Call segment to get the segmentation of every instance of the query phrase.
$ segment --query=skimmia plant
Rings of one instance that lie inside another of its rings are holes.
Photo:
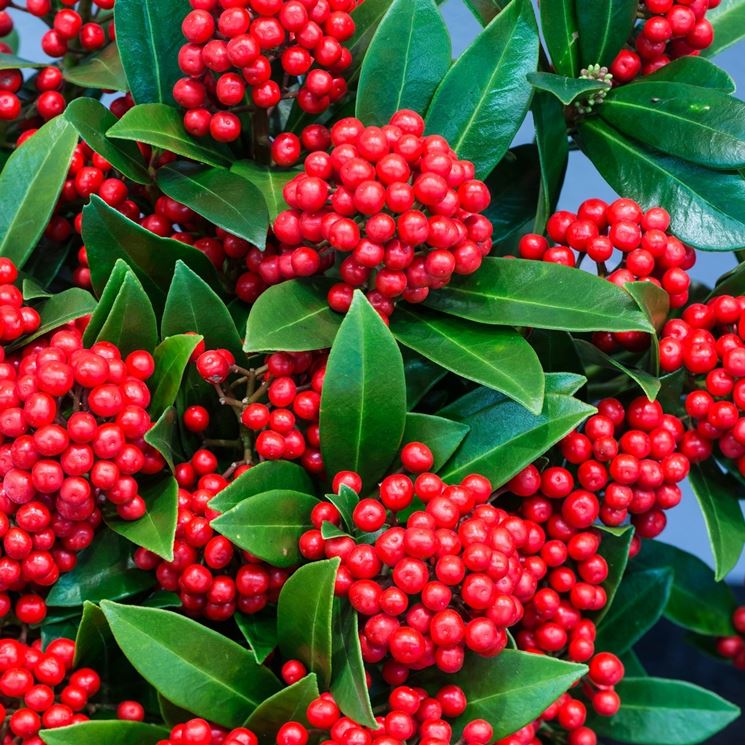
[[[0,0],[0,745],[598,745],[694,745],[737,723],[739,706],[691,682],[651,677],[634,646],[662,617],[683,628],[694,649],[745,672],[745,611],[726,582],[745,543],[745,214],[745,104],[733,96],[734,81],[710,59],[745,37],[745,0],[463,0],[482,29],[457,58],[436,0]],[[667,513],[679,506],[687,480],[703,514],[714,566],[664,541]],[[608,203],[589,193],[570,210],[556,210],[571,149],[583,152],[620,198]],[[695,279],[699,251],[719,252],[723,276],[710,288]],[[529,113],[536,128],[531,144],[512,145]],[[14,23],[38,30],[20,46]]]

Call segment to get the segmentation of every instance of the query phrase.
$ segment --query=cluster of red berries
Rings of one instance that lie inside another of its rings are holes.
[[[42,37],[41,44],[43,52],[51,57],[62,57],[70,51],[89,53],[100,49],[110,40],[114,41],[115,35],[112,14],[107,14],[108,20],[101,23],[96,20],[100,11],[110,11],[114,8],[115,0],[92,0],[96,10],[95,18],[91,20],[84,19],[75,7],[79,5],[78,0],[61,0],[60,5],[67,6],[57,10],[52,0],[26,0],[26,10],[32,15],[43,18],[53,13],[51,27]],[[86,11],[86,16],[90,16],[90,11]]]
[[[196,361],[196,367],[202,378],[216,387],[221,403],[231,406],[235,412],[240,426],[249,438],[253,455],[262,460],[298,460],[310,474],[321,474],[324,467],[320,449],[319,414],[321,393],[326,366],[327,352],[274,353],[267,356],[259,368],[247,369],[237,365],[234,356],[227,350],[220,349],[201,352]],[[184,412],[184,425],[193,432],[203,433],[209,425],[209,414],[202,406],[192,406]],[[245,388],[245,394],[240,400],[236,395],[238,385]]]
[[[696,252],[669,233],[670,215],[663,208],[652,208],[644,212],[636,202],[622,197],[609,205],[601,199],[591,198],[582,203],[577,212],[558,211],[549,218],[546,229],[548,238],[535,234],[528,234],[522,237],[519,244],[520,257],[527,259],[547,261],[573,267],[580,266],[585,256],[595,263],[599,275],[620,286],[633,281],[648,281],[664,289],[669,296],[671,308],[680,308],[686,304],[691,280],[687,272],[695,265]],[[649,342],[649,335],[637,332],[595,334],[595,343],[606,351],[611,351],[619,343],[628,349],[644,349]],[[609,271],[607,264],[615,255],[618,259],[617,267]]]
[[[731,661],[736,669],[745,671],[745,606],[740,606],[733,612],[732,619],[735,634],[717,639],[716,649],[719,655]]]
[[[36,126],[61,114],[66,109],[66,100],[60,91],[64,82],[61,70],[53,66],[48,66],[40,70],[33,78],[33,85],[37,94],[34,103],[38,116],[33,118],[29,107],[28,116],[22,125],[24,129]],[[16,68],[0,70],[0,121],[11,121],[18,120],[21,116],[23,105],[19,93],[24,83],[24,79],[21,70]],[[6,45],[0,44],[0,53],[10,53],[10,48],[5,49]]]
[[[187,42],[179,51],[178,64],[185,76],[174,85],[173,93],[175,101],[187,110],[183,120],[187,131],[196,136],[210,135],[219,142],[232,142],[240,137],[242,126],[239,116],[240,110],[273,108],[284,98],[295,97],[299,107],[309,114],[320,114],[347,93],[347,84],[342,74],[352,62],[351,53],[342,44],[354,34],[355,25],[349,13],[357,4],[357,0],[221,0],[189,0],[193,9],[183,21],[182,30]]]
[[[327,295],[330,307],[342,313],[348,310],[355,288],[365,287],[371,304],[385,317],[390,316],[399,297],[411,302],[423,302],[430,290],[446,286],[453,274],[466,275],[475,272],[491,249],[492,224],[481,212],[491,203],[488,187],[474,177],[474,164],[458,158],[444,138],[437,135],[424,136],[424,120],[414,111],[401,110],[383,127],[366,126],[354,117],[336,122],[329,132],[314,129],[316,143],[304,159],[304,171],[287,184],[283,193],[289,208],[277,217],[273,230],[279,241],[291,251],[289,260],[294,276],[316,275],[335,252],[347,255],[338,267],[342,281],[334,285]],[[299,159],[302,142],[293,134],[284,134],[275,143],[275,153],[281,151],[284,164]]]
[[[188,615],[206,618],[211,621],[227,621],[236,611],[246,614],[255,614],[271,603],[276,603],[281,589],[290,574],[289,570],[272,567],[239,549],[225,537],[216,534],[209,523],[221,513],[208,506],[211,499],[229,484],[229,480],[216,472],[219,464],[213,453],[205,449],[199,449],[188,462],[176,465],[175,476],[179,486],[177,528],[174,546],[174,559],[168,562],[143,548],[138,548],[133,556],[136,566],[145,571],[154,571],[160,589],[178,593],[184,610]],[[250,467],[244,465],[238,467],[231,476],[237,477]]]
[[[745,304],[745,296],[736,297],[723,294],[704,303],[692,304],[685,309],[681,318],[669,320],[664,327],[660,347],[660,364],[663,370],[672,371],[683,368],[694,378],[694,389],[685,397],[685,411],[692,421],[681,448],[692,462],[700,462],[710,457],[717,442],[721,455],[736,462],[741,473],[745,474]]]
[[[665,66],[672,60],[685,56],[698,55],[712,44],[715,30],[705,16],[708,10],[717,7],[721,0],[642,0],[640,7],[642,21],[639,25],[637,34],[633,42],[634,49],[624,48],[616,56],[610,67],[614,80],[619,83],[628,83],[640,75],[648,75]]]
[[[25,335],[35,332],[39,328],[41,321],[39,314],[31,306],[25,306],[22,292],[14,285],[18,278],[18,272],[16,267],[10,259],[2,257],[0,261],[0,362],[4,361],[4,349],[2,345],[8,345]]]
[[[664,413],[661,405],[642,396],[635,399],[626,406],[616,399],[604,399],[598,403],[598,413],[587,420],[582,431],[572,431],[559,445],[557,456],[564,465],[552,465],[541,472],[534,464],[527,467],[509,483],[509,491],[524,499],[520,510],[525,517],[539,523],[559,524],[571,530],[587,530],[598,518],[607,526],[620,526],[630,517],[639,538],[657,537],[666,526],[665,511],[679,504],[682,494],[678,484],[687,476],[690,466],[684,425],[678,417]]]

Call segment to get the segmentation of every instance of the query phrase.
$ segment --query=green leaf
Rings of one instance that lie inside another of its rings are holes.
[[[68,82],[80,87],[97,89],[106,91],[110,90],[123,92],[128,90],[128,84],[119,53],[117,43],[110,43],[100,51],[83,59],[79,64],[68,67],[64,67],[63,72],[65,78]]]
[[[229,166],[231,162],[229,152],[225,149],[212,144],[208,141],[198,141],[190,136],[184,128],[182,114],[176,109],[161,103],[143,103],[127,111],[121,119],[107,131],[107,135],[112,138],[144,142],[155,147],[166,149],[184,157],[213,166]]]
[[[297,565],[301,559],[297,543],[302,534],[311,528],[310,514],[317,500],[309,495],[284,488],[270,490],[247,499],[213,520],[211,524],[214,529],[245,550],[275,566],[285,568]]]
[[[482,26],[486,26],[511,0],[465,0],[466,5],[476,18],[480,22]]]
[[[595,411],[593,407],[562,393],[555,393],[549,385],[552,376],[547,376],[547,387],[543,410],[539,416],[532,415],[520,405],[493,391],[482,388],[465,395],[438,413],[443,416],[468,425],[470,430],[463,443],[439,474],[447,481],[457,481],[474,472],[479,473],[490,479],[495,488],[504,484],[526,466],[542,455],[554,444]]]
[[[94,195],[83,210],[83,237],[88,253],[93,287],[100,294],[117,260],[122,259],[132,268],[157,310],[162,309],[175,269],[176,261],[181,260],[215,288],[220,286],[213,265],[201,251],[179,241],[160,237],[125,217]]]
[[[737,564],[745,543],[745,520],[737,496],[739,489],[731,477],[721,472],[718,467],[710,462],[690,466],[689,480],[702,511],[706,525],[707,531],[715,562],[715,576],[717,581],[722,580]]]
[[[448,372],[444,369],[422,356],[405,347],[401,350],[404,363],[407,397],[407,409],[412,410],[426,395]]]
[[[449,314],[481,323],[558,329],[581,332],[601,330],[610,331],[636,331],[652,332],[653,328],[630,296],[621,288],[597,276],[558,264],[518,259],[486,258],[478,272],[468,277],[454,277],[448,286],[429,295],[426,305]]]
[[[361,725],[374,729],[378,728],[371,705],[367,686],[365,669],[360,646],[357,614],[349,604],[338,601],[334,604],[333,623],[333,657],[332,662],[333,676],[330,689],[337,704],[343,713]]]
[[[740,175],[720,173],[643,149],[603,122],[593,118],[579,127],[581,147],[610,185],[640,202],[645,209],[655,206],[663,206],[672,216],[671,231],[688,245],[704,250],[730,250],[745,245],[745,180]]]
[[[54,607],[81,607],[85,601],[97,602],[105,598],[118,599],[129,597],[152,587],[155,582],[154,574],[134,569],[130,562],[131,544],[109,531],[101,531],[89,547],[79,554],[77,564],[71,572],[62,575],[59,580],[52,588],[46,599],[48,605]]]
[[[103,600],[101,607],[108,621],[117,643],[139,673],[173,704],[228,728],[241,726],[249,714],[267,697],[281,688],[279,682],[267,668],[257,665],[251,653],[225,636],[181,615],[164,610],[121,605]]]
[[[263,196],[268,211],[270,223],[274,222],[278,214],[288,208],[283,196],[283,188],[289,181],[297,175],[298,171],[271,168],[246,159],[233,164],[231,171],[252,183],[257,187]]]
[[[158,341],[157,323],[151,303],[141,284],[135,275],[122,260],[117,260],[114,269],[101,297],[101,301],[93,315],[84,337],[89,345],[98,341],[107,341],[117,345],[124,355],[136,350],[142,349],[152,352]]]
[[[660,618],[665,608],[672,584],[672,571],[666,568],[628,572],[619,585],[612,604],[598,627],[595,645],[597,650],[622,654],[632,647]]]
[[[459,735],[467,723],[475,719],[486,719],[494,729],[493,738],[499,739],[511,734],[538,717],[541,713],[587,671],[586,666],[567,662],[547,656],[537,655],[506,648],[498,657],[486,658],[469,654],[461,671],[450,677],[449,682],[462,687],[468,702],[465,712],[453,723],[454,732]]]
[[[107,519],[107,524],[111,529],[136,545],[145,548],[167,561],[173,561],[174,541],[176,532],[178,512],[178,483],[170,476],[140,491],[147,506],[147,513],[141,518],[134,521],[126,521],[116,517]]]
[[[657,81],[667,81],[685,83],[690,85],[707,87],[720,90],[727,94],[735,93],[735,82],[728,73],[703,57],[695,56],[684,56],[667,64],[650,75],[644,77],[644,82]]]
[[[353,489],[345,484],[341,484],[338,494],[327,494],[326,497],[339,511],[344,523],[349,530],[354,530],[353,512],[359,501],[359,496]],[[407,414],[407,423],[411,415]]]
[[[43,62],[34,62],[18,56],[14,54],[10,54],[0,53],[0,70],[17,69],[17,68],[28,69],[43,68],[47,66],[47,63]],[[5,38],[3,38],[3,43],[7,43]]]
[[[241,355],[242,341],[234,322],[227,308],[222,300],[205,281],[180,260],[176,264],[172,282],[167,295],[161,326],[161,333],[164,338],[178,333],[195,332],[203,336],[208,349],[225,348],[237,356]]]
[[[307,727],[306,711],[309,704],[319,696],[319,692],[316,675],[311,673],[292,685],[274,694],[261,703],[246,721],[245,726],[258,736],[260,745],[275,745],[277,732],[281,726],[287,722],[297,722]]]
[[[356,291],[352,304],[340,328],[329,355],[321,401],[319,422],[321,435],[321,448],[327,472],[332,474],[342,470],[353,470],[361,476],[363,483],[369,486],[382,475],[397,453],[404,427],[406,408],[406,394],[403,363],[397,344],[380,317],[361,293]]]
[[[210,508],[223,513],[231,509],[246,499],[268,491],[284,489],[310,495],[316,493],[313,484],[306,470],[297,464],[289,461],[265,461],[254,466],[235,479],[215,497],[209,503]]]
[[[513,0],[486,28],[452,66],[435,93],[426,117],[428,132],[444,135],[460,157],[475,163],[477,177],[485,177],[505,154],[529,107],[532,91],[526,75],[536,69],[539,43],[537,26],[531,3],[527,0]]]
[[[157,175],[157,184],[166,195],[190,208],[210,222],[262,249],[265,247],[268,228],[268,214],[262,194],[253,183],[235,172],[220,168],[179,162],[159,168]]]
[[[423,442],[431,449],[434,457],[434,464],[431,470],[436,473],[440,470],[458,448],[469,432],[468,425],[438,416],[409,412],[406,416],[406,421],[402,443]]]
[[[521,335],[511,328],[496,328],[401,305],[392,319],[391,330],[398,341],[448,370],[460,376],[499,391],[526,407],[533,413],[539,413],[543,404],[544,377],[537,355]]]
[[[547,48],[555,69],[559,74],[571,77],[575,77],[579,72],[580,67],[579,58],[579,35],[574,0],[541,0],[540,9],[541,25]]]
[[[448,30],[434,0],[395,0],[376,30],[362,63],[356,100],[356,116],[367,125],[386,125],[393,114],[402,109],[425,111],[436,88],[451,65],[451,45]]]
[[[105,106],[95,99],[87,97],[81,97],[70,102],[63,115],[75,128],[83,140],[96,152],[113,165],[120,173],[139,184],[150,184],[150,178],[142,155],[134,142],[124,141],[114,142],[104,134],[117,122],[115,115]]]
[[[636,18],[638,4],[637,0],[594,0],[590,3],[576,2],[577,25],[582,65],[587,66],[595,64],[610,65],[619,51],[630,37]]]
[[[171,406],[164,410],[160,417],[146,433],[144,437],[145,441],[159,452],[164,458],[170,469],[174,472],[176,462],[182,462],[183,457],[177,444],[178,430],[178,414],[175,407]]]
[[[185,334],[168,337],[155,349],[154,356],[156,368],[154,374],[148,383],[152,396],[150,411],[152,418],[158,418],[169,407],[173,405],[180,387],[182,377],[194,350],[202,339],[200,335],[189,335]]]
[[[117,43],[132,95],[136,103],[173,103],[173,86],[182,76],[178,63],[178,53],[184,41],[181,29],[181,24],[189,9],[179,0],[123,0],[114,7]]]
[[[673,571],[673,581],[669,598],[665,611],[665,617],[680,626],[691,631],[711,636],[725,636],[732,633],[731,616],[737,604],[733,591],[726,583],[716,581],[713,571],[699,558],[673,546],[657,541],[644,541],[636,561],[646,566],[667,567]]]
[[[301,567],[288,579],[279,595],[277,611],[277,630],[280,650],[286,659],[298,659],[303,662],[308,670],[316,674],[324,687],[329,685],[332,672],[332,618],[336,575],[340,560],[335,558],[330,560],[312,562]]]
[[[687,682],[654,678],[626,678],[615,687],[622,701],[622,707],[618,714],[612,718],[592,717],[592,727],[601,736],[637,745],[693,745],[706,741],[737,718],[740,712],[738,707],[711,692]]]
[[[629,561],[629,550],[634,533],[633,528],[629,526],[624,528],[611,528],[599,526],[595,529],[600,533],[601,543],[597,553],[606,560],[608,568],[608,576],[602,585],[606,593],[607,600],[604,608],[597,612],[594,617],[596,625],[602,620],[612,606],[613,602]]]
[[[262,664],[274,650],[277,645],[277,621],[273,614],[269,615],[255,614],[248,615],[238,612],[234,617],[240,631],[248,643],[252,654],[258,664]]]
[[[328,305],[327,294],[333,282],[324,278],[288,280],[272,286],[262,293],[252,307],[248,319],[244,349],[248,351],[305,351],[330,347],[341,325],[344,316],[332,310]]]
[[[134,721],[99,720],[82,722],[78,724],[60,728],[42,730],[39,734],[46,745],[99,745],[104,742],[108,745],[154,745],[167,739],[169,732],[166,728]]]
[[[158,707],[161,717],[166,725],[171,729],[179,724],[182,724],[194,718],[193,713],[175,705],[166,698],[160,694],[157,694]]]
[[[353,35],[345,44],[351,53],[352,63],[345,74],[348,75],[348,80],[353,81],[358,78],[360,68],[371,41],[382,19],[392,4],[393,0],[366,0],[354,9],[351,14],[355,24],[355,31]]]
[[[745,38],[745,2],[741,0],[722,0],[717,7],[707,11],[706,17],[711,23],[714,29],[714,39],[712,44],[701,53],[710,57],[716,55]]]
[[[639,281],[625,283],[623,288],[632,296],[658,333],[662,331],[663,327],[669,316],[670,304],[669,295],[661,288],[650,282]]]
[[[578,98],[586,94],[602,90],[609,91],[611,87],[610,83],[599,80],[571,77],[545,72],[530,72],[527,77],[534,88],[553,94],[563,105],[569,105]]]
[[[73,152],[77,142],[77,132],[63,117],[56,117],[47,123],[20,147],[14,150],[0,173],[0,255],[10,259],[20,268],[26,262],[49,221],[68,173]]]
[[[682,83],[664,81],[656,82],[641,81],[630,85],[617,87],[606,99],[599,109],[600,116],[621,132],[658,150],[709,168],[726,170],[745,167],[745,104],[718,90]]]
[[[557,330],[532,329],[528,337],[529,341],[537,353],[544,369],[548,373],[560,372],[564,371],[583,374],[584,369],[576,349],[573,337],[569,333]]]

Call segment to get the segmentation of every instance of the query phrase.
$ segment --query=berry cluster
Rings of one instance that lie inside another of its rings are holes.
[[[442,136],[424,135],[424,121],[416,112],[404,110],[395,113],[386,127],[366,127],[357,119],[346,117],[333,125],[324,146],[315,148],[304,158],[304,172],[285,185],[284,198],[290,208],[277,217],[273,230],[280,242],[291,250],[290,263],[295,277],[315,275],[334,252],[347,255],[338,267],[342,281],[331,288],[328,297],[330,307],[344,313],[349,307],[355,287],[365,287],[371,304],[385,317],[391,316],[397,298],[421,303],[431,290],[446,286],[453,274],[467,275],[475,272],[491,249],[492,224],[481,213],[491,203],[487,185],[474,178],[474,165],[458,158]],[[300,155],[300,142],[295,135],[283,135],[282,146],[286,162],[291,161],[288,150]]]
[[[28,112],[28,118],[23,124],[24,128],[46,121],[57,116],[63,112],[66,106],[66,101],[60,90],[63,84],[62,72],[56,67],[49,66],[40,70],[33,78],[33,86],[37,95],[33,101],[38,117],[31,117],[30,106]],[[0,120],[5,122],[17,120],[21,117],[23,104],[19,94],[24,84],[24,80],[21,70],[16,68],[11,68],[0,71]],[[0,53],[10,53],[10,47],[0,43]]]
[[[555,522],[571,530],[587,530],[598,518],[608,526],[620,526],[630,517],[639,538],[658,537],[666,525],[665,511],[677,505],[683,496],[678,485],[687,475],[689,470],[684,424],[676,416],[664,413],[661,405],[642,396],[633,400],[626,406],[616,399],[606,399],[598,403],[598,413],[587,420],[582,431],[572,431],[560,444],[557,460],[565,465],[552,465],[541,472],[534,464],[527,467],[509,483],[510,492],[524,499],[521,510],[525,517],[536,522]]]
[[[81,5],[75,0],[61,0],[62,9],[53,9],[53,0],[26,0],[26,10],[31,14],[40,18],[48,16],[53,13],[50,29],[43,36],[41,41],[42,51],[51,57],[62,57],[70,51],[89,53],[102,48],[107,42],[115,38],[113,23],[109,23],[114,16],[110,13],[103,14],[102,11],[110,11],[114,8],[115,0],[92,0],[96,10],[95,19],[91,14],[90,10],[82,11],[85,17],[75,7]]]
[[[731,660],[735,668],[739,670],[745,670],[745,606],[740,606],[733,613],[731,620],[736,634],[718,639],[716,646],[717,653],[726,659]]]
[[[641,74],[648,75],[665,66],[672,60],[689,55],[698,55],[713,43],[714,30],[711,24],[705,17],[708,10],[717,7],[721,0],[643,0],[640,4],[641,21],[633,43],[634,49],[623,48],[616,56],[610,67],[614,80],[619,83],[628,83]]]
[[[14,285],[18,278],[17,268],[11,260],[1,257],[0,262],[0,363],[4,360],[4,345],[10,344],[23,336],[34,332],[39,328],[41,321],[39,314],[30,305],[25,307],[22,292]]]
[[[231,142],[239,138],[242,130],[240,111],[273,108],[284,98],[296,98],[298,106],[307,113],[319,114],[346,94],[347,84],[341,73],[352,63],[351,53],[342,44],[354,34],[355,25],[349,13],[357,4],[357,0],[223,0],[190,0],[192,10],[183,21],[182,30],[187,42],[180,50],[178,60],[180,69],[186,75],[174,85],[173,94],[176,102],[187,110],[183,120],[187,131],[196,136],[210,135],[219,142]]]

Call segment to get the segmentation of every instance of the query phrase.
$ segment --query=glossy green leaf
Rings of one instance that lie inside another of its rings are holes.
[[[182,76],[178,63],[178,52],[185,41],[180,26],[189,9],[179,0],[123,0],[114,7],[117,43],[132,95],[136,103],[173,103],[173,86]]]
[[[161,717],[166,725],[171,729],[179,724],[182,724],[194,718],[193,713],[175,705],[166,698],[160,694],[157,694],[158,707]]]
[[[581,60],[584,66],[599,64],[608,66],[629,38],[636,19],[638,4],[637,0],[594,0],[589,3],[581,2],[575,3]]]
[[[26,262],[49,221],[67,175],[73,151],[77,143],[77,132],[63,117],[57,117],[47,123],[20,147],[14,150],[0,173],[0,255],[10,259],[20,268]]]
[[[43,730],[39,733],[45,745],[99,745],[104,742],[108,745],[154,745],[167,739],[169,732],[166,728],[140,722],[109,720],[81,722],[75,725],[49,730]]]
[[[579,72],[580,67],[579,58],[579,35],[574,0],[541,0],[540,9],[541,25],[547,48],[555,69],[559,74],[574,78]]]
[[[161,103],[143,103],[127,111],[121,119],[107,131],[107,135],[112,138],[144,142],[155,147],[166,149],[184,157],[213,166],[229,166],[231,162],[229,152],[225,149],[212,144],[208,141],[199,141],[191,137],[184,128],[181,111]]]
[[[361,476],[364,484],[370,486],[382,475],[397,453],[404,427],[406,408],[406,393],[402,358],[394,338],[379,316],[360,291],[356,291],[351,307],[344,319],[330,352],[322,394],[319,419],[323,459],[328,473],[332,474],[342,470],[353,470]]]
[[[292,685],[279,691],[262,702],[246,721],[245,726],[257,736],[261,745],[275,745],[277,732],[285,722],[297,722],[305,726],[308,725],[306,714],[307,706],[320,695],[316,675],[311,673]]]
[[[141,494],[147,506],[147,513],[137,521],[126,521],[116,517],[107,519],[107,526],[133,543],[150,551],[167,561],[172,561],[178,513],[178,483],[170,476],[141,490]]]
[[[47,66],[47,63],[43,62],[35,62],[18,56],[13,54],[0,53],[0,70],[17,69],[28,69],[43,68]],[[6,43],[5,37],[2,43]]]
[[[262,194],[253,183],[235,172],[220,168],[179,162],[159,168],[157,175],[157,184],[166,195],[187,206],[206,219],[229,233],[244,239],[261,249],[265,248],[268,226],[268,213]]]
[[[333,640],[332,635],[332,622],[335,580],[340,560],[336,559],[312,562],[301,567],[291,575],[283,587],[279,597],[277,612],[277,630],[280,649],[285,659],[299,659],[309,671],[315,673],[323,686],[327,687],[331,681]]]
[[[632,647],[659,620],[666,606],[672,584],[672,570],[664,568],[636,571],[626,574],[618,587],[612,604],[598,627],[595,645],[597,650],[611,652],[620,655]]]
[[[562,104],[567,105],[586,94],[603,90],[609,91],[611,87],[610,83],[598,80],[569,77],[546,72],[533,72],[528,74],[528,79],[534,88],[550,93],[558,99]]]
[[[52,588],[46,599],[48,605],[54,607],[81,607],[85,601],[97,602],[105,598],[112,599],[119,599],[128,597],[143,591],[154,585],[155,581],[154,575],[135,569],[131,563],[131,544],[111,531],[101,531],[89,547],[79,554],[77,564],[71,572],[62,575],[59,580]]]
[[[223,635],[179,614],[164,610],[121,605],[103,600],[101,607],[108,621],[117,643],[139,673],[164,696],[176,705],[228,728],[239,727],[264,699],[281,688],[279,682],[267,668],[257,665],[251,653]]]
[[[284,488],[267,491],[245,500],[212,521],[211,525],[218,532],[228,538],[241,548],[274,565],[285,568],[297,565],[301,559],[297,543],[301,535],[311,528],[310,514],[317,500],[309,495]]]
[[[597,612],[593,619],[597,625],[612,606],[617,591],[623,577],[629,561],[629,550],[634,533],[634,529],[630,526],[623,528],[611,528],[600,526],[596,527],[601,537],[601,543],[597,553],[604,558],[608,567],[608,574],[606,579],[602,584],[607,600],[604,608]]]
[[[298,171],[276,169],[264,166],[253,161],[242,160],[237,162],[232,166],[231,171],[252,183],[257,187],[263,196],[268,211],[270,223],[274,222],[278,214],[288,208],[283,196],[283,188],[289,181],[297,175]]]
[[[174,404],[184,372],[189,362],[192,353],[202,339],[200,335],[190,335],[182,334],[167,338],[155,349],[154,356],[156,367],[155,371],[148,384],[152,394],[150,413],[153,418],[157,418],[169,407]]]
[[[722,580],[736,565],[745,544],[745,520],[740,503],[737,498],[739,487],[731,477],[721,472],[711,461],[691,466],[689,480],[698,501],[705,520],[708,535],[715,561],[715,576],[717,581]]]
[[[181,333],[195,332],[203,336],[208,349],[225,348],[237,356],[241,355],[242,341],[234,322],[224,302],[200,276],[179,260],[176,264],[172,282],[168,291],[161,324],[161,335],[165,337]]]
[[[425,111],[436,88],[451,65],[451,45],[448,30],[434,0],[394,0],[375,32],[362,63],[356,100],[356,116],[367,125],[386,125],[393,114],[402,109]]]
[[[83,59],[80,63],[73,66],[64,66],[63,73],[66,81],[77,86],[108,91],[119,91],[123,92],[128,90],[128,83],[116,43],[110,43],[100,51]]]
[[[367,50],[376,31],[381,21],[392,4],[393,0],[367,0],[355,8],[351,14],[355,24],[355,31],[353,35],[345,44],[350,51],[353,62],[347,70],[351,80],[356,80],[359,75],[359,71]]]
[[[260,613],[247,615],[239,612],[234,615],[237,626],[248,643],[252,654],[258,664],[262,664],[277,646],[277,622],[273,612],[266,615]]]
[[[600,116],[624,134],[663,152],[706,167],[725,170],[745,167],[745,104],[718,90],[676,82],[650,82],[644,81],[614,89],[599,109]]]
[[[567,372],[583,375],[584,369],[576,349],[573,337],[569,333],[557,330],[531,329],[528,339],[536,352],[546,373]]]
[[[244,500],[264,492],[281,489],[286,489],[310,495],[316,492],[307,471],[297,464],[289,461],[280,460],[278,461],[266,461],[256,465],[236,478],[216,496],[209,503],[210,508],[224,513],[231,509]]]
[[[640,281],[635,281],[624,284],[624,289],[632,296],[658,333],[662,331],[663,326],[668,318],[670,309],[670,297],[664,290],[650,282]]]
[[[448,372],[426,358],[405,347],[401,349],[404,362],[404,367],[406,383],[407,409],[411,411]]]
[[[600,736],[635,745],[695,745],[706,741],[737,718],[740,712],[738,707],[713,693],[687,682],[654,678],[626,678],[615,687],[622,701],[622,709],[613,718],[593,717],[591,726]]]
[[[499,391],[526,407],[533,413],[539,413],[543,404],[544,378],[538,357],[524,338],[512,328],[496,328],[457,318],[414,309],[410,306],[401,306],[392,319],[391,330],[398,341],[441,366],[460,376]]]
[[[305,351],[330,347],[341,325],[344,316],[330,309],[327,300],[327,293],[334,282],[324,278],[289,280],[272,286],[262,293],[252,307],[249,315],[246,332],[245,350],[253,352],[260,351]]]
[[[450,284],[441,290],[431,293],[425,305],[449,314],[481,323],[558,329],[581,332],[598,330],[615,331],[633,330],[650,332],[654,329],[630,296],[621,288],[597,276],[558,264],[518,259],[486,258],[479,271],[470,276],[453,278]]]
[[[579,127],[581,147],[612,187],[639,201],[645,209],[655,206],[663,206],[672,216],[671,230],[685,243],[703,250],[730,250],[745,245],[745,180],[738,174],[719,173],[644,149],[602,121],[593,118]]]
[[[693,632],[714,636],[725,636],[732,633],[731,616],[737,604],[733,591],[726,583],[716,581],[713,571],[701,559],[678,548],[658,541],[643,541],[641,552],[635,561],[646,566],[658,567],[663,566],[671,569],[673,573],[673,581],[669,598],[665,610],[665,616],[674,623]]]
[[[539,43],[537,25],[530,0],[513,0],[486,28],[454,64],[436,91],[426,117],[427,131],[445,136],[459,156],[474,163],[478,177],[485,177],[504,155],[527,112],[533,89],[525,76],[536,69]]]
[[[167,407],[158,419],[144,436],[145,441],[154,448],[163,456],[172,472],[175,468],[176,462],[182,462],[184,457],[177,442],[179,416],[174,406]]]
[[[685,56],[674,60],[650,75],[644,77],[644,82],[655,81],[667,81],[683,83],[717,89],[730,94],[735,92],[735,83],[731,76],[724,70],[703,57],[697,56]]]
[[[549,384],[554,376],[547,376],[547,386],[543,410],[538,416],[532,415],[524,408],[500,394],[485,388],[481,388],[467,394],[439,412],[440,415],[468,425],[470,430],[462,445],[445,466],[440,475],[447,481],[457,481],[474,472],[482,474],[491,480],[495,488],[504,484],[523,468],[545,453],[549,448],[596,410],[592,407],[564,393],[556,393]]]
[[[353,513],[354,509],[359,502],[359,495],[350,487],[345,484],[341,484],[338,494],[326,494],[326,499],[334,505],[338,509],[344,523],[349,530],[354,530]],[[407,420],[410,415],[407,414]]]
[[[402,443],[423,442],[430,448],[434,457],[434,464],[431,470],[436,473],[440,470],[462,443],[469,431],[468,425],[438,416],[409,412],[406,416],[406,422]]]
[[[714,56],[745,38],[745,2],[741,0],[722,0],[717,7],[707,11],[706,17],[711,23],[714,29],[714,39],[712,44],[701,53],[707,56]]]

